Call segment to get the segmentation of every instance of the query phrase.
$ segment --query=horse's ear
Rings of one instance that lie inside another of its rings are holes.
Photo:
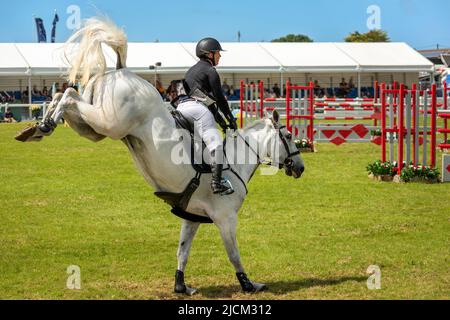
[[[268,119],[272,118],[271,117],[270,113],[266,110],[264,110],[264,118]]]
[[[274,110],[272,116],[272,120],[273,118],[274,123],[278,123],[280,118],[279,114],[277,110]]]

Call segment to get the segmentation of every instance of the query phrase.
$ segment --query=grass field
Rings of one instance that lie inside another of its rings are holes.
[[[241,256],[250,279],[268,284],[268,291],[253,295],[242,294],[215,225],[201,226],[194,243],[186,272],[186,282],[200,291],[192,298],[172,294],[180,220],[171,214],[167,205],[153,195],[153,191],[138,173],[125,146],[120,142],[108,140],[95,144],[80,137],[70,129],[59,126],[54,135],[39,143],[19,143],[12,138],[25,124],[15,124],[0,124],[0,177],[1,185],[0,214],[0,299],[450,299],[450,184],[397,184],[376,182],[368,179],[365,170],[366,165],[380,157],[379,147],[372,144],[345,144],[339,147],[329,144],[319,144],[317,154],[303,154],[306,170],[302,179],[295,180],[280,173],[275,176],[255,175],[249,186],[249,194],[239,215],[238,239]],[[366,285],[368,265],[378,265],[381,270],[381,290],[369,290]],[[81,290],[66,289],[68,265],[78,265],[81,269]]]

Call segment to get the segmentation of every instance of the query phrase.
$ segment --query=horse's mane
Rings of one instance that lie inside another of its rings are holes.
[[[67,71],[68,79],[71,83],[76,83],[78,77],[81,73],[81,85],[84,87],[92,76],[104,74],[107,67],[105,57],[102,48],[102,43],[106,44],[116,52],[117,56],[117,67],[120,68],[126,67],[127,49],[127,38],[125,32],[114,24],[112,21],[105,17],[93,17],[84,21],[83,27],[72,35],[67,41],[65,45],[65,56],[69,66]],[[73,44],[79,44],[75,47]]]

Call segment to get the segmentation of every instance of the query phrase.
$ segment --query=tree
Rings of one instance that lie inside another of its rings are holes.
[[[271,42],[313,42],[313,40],[307,36],[305,35],[300,34],[296,35],[292,34],[288,34],[287,36],[281,37],[277,39],[271,40]]]
[[[380,30],[372,30],[370,31],[362,34],[357,31],[356,31],[352,33],[344,39],[346,43],[347,42],[390,42],[390,40],[386,31]]]

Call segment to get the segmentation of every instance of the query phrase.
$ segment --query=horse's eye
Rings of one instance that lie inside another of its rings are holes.
[[[286,138],[289,140],[293,139],[292,138],[292,133],[291,135],[290,133],[286,135]]]

